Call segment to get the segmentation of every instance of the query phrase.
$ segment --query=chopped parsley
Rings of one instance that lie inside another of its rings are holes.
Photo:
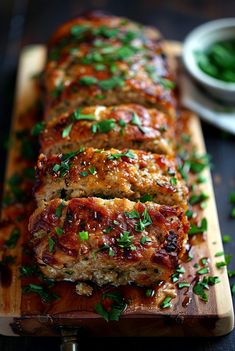
[[[183,266],[179,265],[176,267],[176,272],[179,273],[185,273],[185,268]]]
[[[108,160],[113,160],[118,159],[122,157],[127,157],[133,159],[135,158],[135,156],[133,152],[129,150],[128,150],[123,153],[111,154],[108,156]]]
[[[84,24],[85,25],[75,25],[71,27],[70,32],[73,37],[77,39],[82,39],[84,37],[84,33],[88,31],[90,27],[89,26]]]
[[[205,276],[207,277],[203,277],[203,283],[211,285],[214,285],[221,282],[222,281],[218,278],[220,277],[214,276],[215,277],[211,276]]]
[[[147,243],[151,243],[151,239],[150,238],[146,236],[142,236],[140,240],[141,245],[145,245]]]
[[[153,198],[150,194],[146,194],[142,196],[139,200],[140,202],[144,203],[150,201],[154,200],[153,199]]]
[[[177,286],[178,286],[179,289],[181,289],[185,287],[190,287],[191,284],[185,281],[181,281],[183,282],[179,282]]]
[[[62,177],[69,171],[71,166],[70,162],[71,158],[75,157],[80,151],[75,151],[73,152],[67,153],[62,155],[61,159],[61,163],[59,164],[56,163],[53,167],[53,170],[55,173],[60,172],[60,177]]]
[[[48,240],[48,245],[50,254],[51,253],[54,251],[55,241],[54,242],[53,238],[49,237]]]
[[[127,124],[123,119],[120,119],[118,122],[119,126],[121,127],[120,130],[120,135],[124,135],[124,130]]]
[[[98,122],[94,124],[93,124],[91,129],[93,133],[98,133],[96,132],[103,133],[107,133],[114,129],[116,125],[115,120],[113,119],[108,119],[106,120],[105,120]]]
[[[44,302],[48,303],[52,301],[53,300],[57,300],[61,298],[56,294],[54,292],[50,292],[42,286],[37,284],[32,284],[32,283],[22,287],[23,294],[24,293],[34,293],[39,295]]]
[[[235,293],[235,284],[234,282],[231,286],[231,291],[234,296]]]
[[[196,273],[200,275],[203,275],[208,273],[209,272],[209,268],[208,267],[204,267],[200,269],[196,272]]]
[[[201,155],[195,154],[194,153],[190,159],[190,171],[197,174],[197,173],[201,173],[206,167],[210,166],[210,155],[206,154]]]
[[[208,258],[206,257],[202,258],[201,261],[202,265],[207,265],[208,261]]]
[[[82,114],[81,112],[81,108],[80,108],[75,111],[69,116],[72,121],[87,120],[93,121],[97,119],[96,118],[94,115],[88,114]]]
[[[36,265],[23,265],[25,266],[21,266],[19,270],[20,270],[20,273],[21,277],[30,277],[34,275],[38,275],[37,276],[41,274],[41,272],[38,266]]]
[[[153,297],[154,297],[155,293],[155,290],[153,289],[147,289],[145,292],[146,297],[150,297],[148,298]]]
[[[144,228],[152,224],[152,220],[147,210],[147,209],[146,207],[141,215],[141,219],[140,217],[139,223],[136,224],[134,228],[135,228],[135,231],[140,232],[141,232],[146,229]]]
[[[5,242],[5,246],[10,249],[11,249],[15,248],[18,240],[20,236],[20,230],[18,228],[14,228],[11,233],[9,239],[8,238]]]
[[[233,204],[235,204],[235,192],[231,192],[229,198],[230,202]]]
[[[114,292],[103,293],[101,297],[101,301],[96,304],[95,308],[96,312],[104,318],[107,322],[110,321],[118,321],[121,315],[125,309],[126,309],[127,305],[122,295],[119,291],[112,291]]]
[[[58,98],[60,96],[64,89],[64,87],[62,83],[61,83],[57,85],[55,89],[51,92],[51,94],[54,98]]]
[[[41,121],[37,123],[32,127],[31,131],[31,135],[33,136],[37,136],[43,131],[45,127],[45,122],[43,121]]]
[[[97,172],[95,167],[92,166],[88,168],[89,172],[93,175],[95,175]]]
[[[10,265],[15,263],[16,257],[11,255],[6,255],[8,256],[4,256],[0,262],[0,267],[3,265]]]
[[[233,207],[230,214],[232,218],[235,218],[235,207]]]
[[[208,302],[208,294],[204,291],[207,287],[203,281],[197,281],[195,285],[193,287],[193,292],[201,298],[204,302]]]
[[[64,231],[62,228],[58,227],[56,227],[55,230],[56,234],[60,236],[63,235]]]
[[[235,270],[231,271],[233,270],[228,270],[228,274],[229,278],[235,277]]]
[[[133,114],[133,116],[130,123],[133,125],[137,126],[139,130],[143,133],[147,132],[145,130],[143,126],[142,128],[142,125],[141,121],[139,117],[136,113],[135,111]]]
[[[79,83],[83,85],[90,85],[97,84],[98,80],[98,79],[92,76],[84,76],[79,79]]]
[[[62,138],[64,138],[68,137],[70,133],[73,126],[73,124],[70,124],[64,128],[62,132]]]
[[[172,186],[176,186],[177,184],[177,178],[173,177],[170,179],[170,182]]]
[[[56,217],[59,218],[61,217],[63,208],[65,205],[64,200],[62,200],[62,201],[58,207],[56,208],[55,213]]]
[[[216,252],[215,255],[215,257],[219,257],[224,255],[224,252],[222,251],[218,252]]]
[[[172,297],[170,296],[166,296],[165,298],[160,305],[160,308],[163,309],[169,308],[173,305],[171,303]]]
[[[221,268],[229,265],[230,262],[232,257],[231,255],[225,255],[225,259],[224,261],[216,262],[216,266],[217,268]]]
[[[100,80],[98,84],[101,89],[107,91],[118,87],[122,87],[124,85],[124,81],[122,77],[114,76],[112,77],[104,80]]]
[[[223,243],[227,243],[231,242],[231,236],[229,235],[223,235],[222,239]]]
[[[130,232],[129,231],[125,231],[119,235],[121,236],[115,240],[117,241],[119,247],[122,248],[126,248],[132,250],[136,250],[136,247],[133,245],[132,240],[134,237],[135,236],[130,236]]]
[[[187,233],[190,235],[198,234],[203,233],[207,230],[208,226],[206,217],[201,220],[201,224],[198,226],[192,223],[191,223],[189,232]]]
[[[171,276],[171,279],[173,283],[177,282],[178,281],[180,277],[180,273],[176,272],[177,273],[173,273]]]
[[[79,231],[79,236],[82,241],[90,239],[89,238],[89,233],[86,231],[81,231],[80,233]]]
[[[134,210],[133,210],[129,212],[124,212],[125,216],[131,219],[138,218],[140,218],[140,215],[138,211]]]
[[[113,228],[114,227],[111,226],[107,227],[107,228],[103,230],[103,233],[107,234],[111,232],[113,229]]]
[[[88,172],[87,171],[84,171],[80,172],[80,174],[83,178],[84,177],[88,176]]]
[[[203,192],[199,194],[198,195],[194,194],[189,198],[189,202],[191,205],[195,205],[202,202],[203,201],[207,200],[209,197],[208,195]]]

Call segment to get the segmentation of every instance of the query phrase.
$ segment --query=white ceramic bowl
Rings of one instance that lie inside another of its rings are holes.
[[[198,27],[191,32],[186,38],[184,42],[183,51],[183,61],[185,66],[187,70],[210,94],[219,99],[235,104],[235,83],[229,83],[221,81],[210,76],[205,73],[198,67],[195,56],[195,51],[203,51],[207,48],[212,44],[218,41],[230,39],[235,39],[235,18],[227,18],[225,19],[221,19],[209,22]],[[235,56],[234,58],[234,64],[235,62]]]

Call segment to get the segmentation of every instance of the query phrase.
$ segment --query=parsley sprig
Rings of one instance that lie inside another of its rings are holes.
[[[96,312],[104,318],[107,322],[110,321],[118,321],[121,315],[126,308],[127,307],[127,303],[126,303],[124,298],[121,293],[122,292],[116,291],[112,291],[114,292],[109,292],[102,294],[101,299],[101,301],[96,304],[95,308]]]
[[[67,153],[62,155],[61,159],[61,163],[60,164],[56,163],[53,167],[53,171],[56,173],[58,173],[59,171],[60,177],[62,177],[68,172],[69,172],[71,165],[70,160],[75,157],[79,152],[80,151],[75,151],[73,152]]]

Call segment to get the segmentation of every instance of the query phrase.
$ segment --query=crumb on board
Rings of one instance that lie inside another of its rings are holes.
[[[78,282],[76,285],[76,293],[79,295],[91,296],[93,291],[93,288],[89,285],[86,283],[82,282]]]

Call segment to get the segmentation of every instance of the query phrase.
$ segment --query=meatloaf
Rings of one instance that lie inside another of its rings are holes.
[[[137,25],[129,20],[96,14],[91,15],[76,19],[65,24],[54,36],[49,45],[49,54],[44,73],[43,85],[45,92],[45,119],[48,120],[64,112],[69,108],[77,108],[83,105],[95,105],[100,104],[109,106],[124,103],[137,103],[147,106],[157,107],[175,117],[174,81],[168,67],[159,36],[153,32],[150,36],[148,29]]]
[[[87,107],[73,110],[69,109],[64,113],[48,122],[40,136],[41,149],[44,154],[54,153],[69,152],[77,150],[81,147],[94,147],[104,149],[108,149],[112,147],[121,149],[123,148],[140,149],[157,153],[173,155],[175,149],[174,144],[175,131],[174,122],[170,116],[155,109],[147,109],[140,105],[132,104],[108,107],[100,106]]]
[[[180,179],[177,169],[175,160],[173,157],[149,153],[143,151],[126,149],[120,150],[115,149],[105,150],[91,148],[83,149],[77,151],[65,154],[46,156],[42,154],[39,157],[37,168],[38,179],[36,189],[36,197],[40,206],[42,201],[48,201],[54,198],[62,195],[66,199],[77,197],[84,197],[95,196],[105,198],[126,198],[137,201],[146,196],[153,201],[161,204],[186,206],[187,202],[187,189]]]
[[[189,225],[183,210],[178,206],[166,206],[148,202],[144,204],[132,202],[126,199],[119,199],[107,200],[89,197],[89,198],[72,199],[66,202],[60,199],[54,199],[43,207],[36,210],[30,219],[29,228],[36,257],[44,274],[55,279],[63,279],[84,281],[89,280],[101,285],[110,283],[114,285],[127,284],[134,282],[142,286],[154,284],[159,279],[166,279],[173,271],[183,253]]]

